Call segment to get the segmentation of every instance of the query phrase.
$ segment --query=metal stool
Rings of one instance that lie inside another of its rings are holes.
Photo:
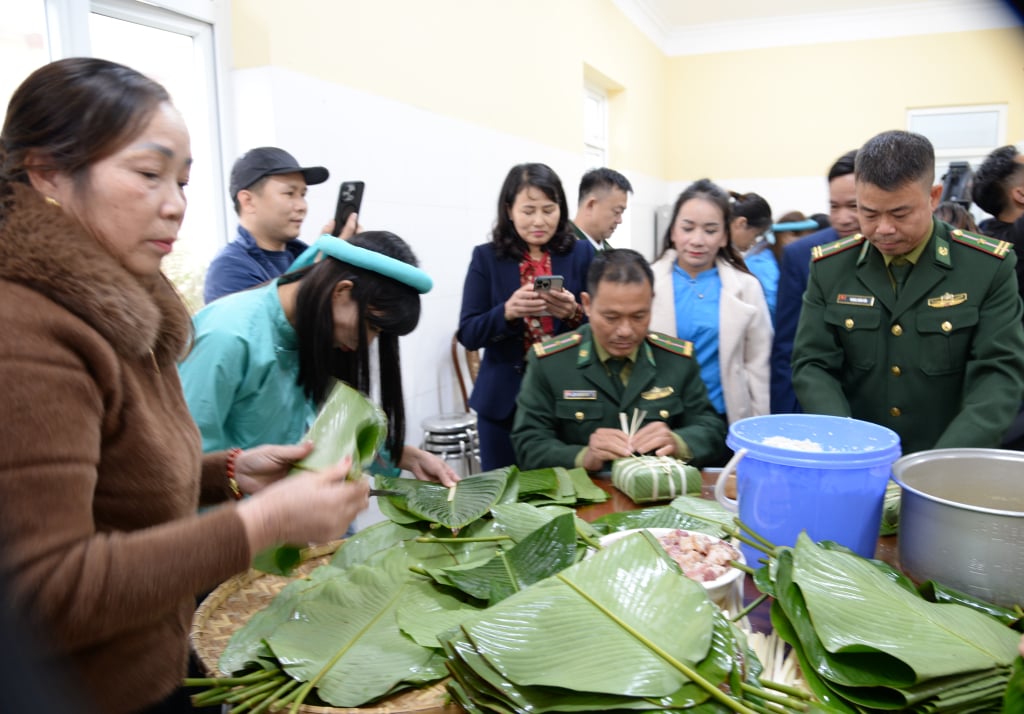
[[[423,420],[422,427],[424,431],[421,449],[439,456],[447,462],[453,461],[460,466],[455,470],[465,477],[480,470],[479,455],[479,441],[476,428],[476,415],[470,412],[461,412],[436,415]]]

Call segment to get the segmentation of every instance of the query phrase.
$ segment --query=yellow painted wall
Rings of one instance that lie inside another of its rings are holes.
[[[232,7],[232,51],[235,68],[278,66],[569,151],[582,152],[582,88],[586,71],[610,87],[610,165],[667,180],[685,180],[700,176],[791,177],[823,174],[834,159],[881,130],[905,127],[907,108],[970,104],[1009,103],[1007,141],[1024,140],[1024,33],[1017,28],[667,58],[609,0],[380,0],[234,0]]]
[[[233,58],[236,69],[271,65],[290,69],[573,152],[583,152],[582,101],[585,64],[590,64],[623,88],[612,96],[612,124],[618,129],[610,139],[610,152],[619,167],[663,176],[668,166],[660,149],[665,113],[661,91],[668,68],[663,54],[613,6],[610,0],[435,0],[429,4],[414,0],[235,0],[232,5]]]
[[[1017,28],[724,53],[671,58],[669,84],[673,87],[668,108],[674,124],[665,144],[671,159],[670,174],[676,178],[708,176],[763,176],[780,177],[824,174],[834,159],[881,131],[906,128],[907,109],[957,105],[1008,103],[1007,143],[1024,140],[1024,32]]]

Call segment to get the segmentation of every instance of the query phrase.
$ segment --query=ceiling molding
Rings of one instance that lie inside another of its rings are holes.
[[[990,29],[1020,26],[1017,16],[1000,0],[935,0],[925,3],[910,3],[879,7],[807,13],[796,15],[742,19],[690,25],[668,25],[654,0],[612,0],[616,6],[668,56],[682,56],[778,47]]]

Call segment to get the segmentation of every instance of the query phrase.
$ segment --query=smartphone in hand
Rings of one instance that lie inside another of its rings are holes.
[[[562,289],[563,283],[563,276],[557,275],[545,275],[534,277],[534,290],[540,292],[556,292]]]
[[[344,181],[340,187],[334,220],[335,224],[332,235],[339,236],[352,213],[359,213],[365,185],[363,181]]]
[[[534,291],[542,293],[549,293],[553,291],[557,292],[561,290],[563,285],[563,276],[557,275],[544,275],[534,277]],[[545,309],[539,316],[549,316],[552,314]]]

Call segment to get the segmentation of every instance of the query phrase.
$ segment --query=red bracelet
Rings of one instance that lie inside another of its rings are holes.
[[[242,452],[242,449],[235,447],[228,450],[226,462],[226,472],[228,485],[235,500],[241,500],[243,496],[238,483],[235,477],[235,463],[239,454]]]

